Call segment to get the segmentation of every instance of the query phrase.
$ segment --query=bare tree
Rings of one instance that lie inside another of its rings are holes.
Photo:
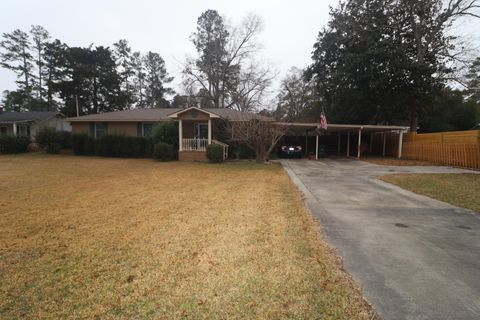
[[[261,18],[255,15],[251,14],[244,18],[240,26],[235,28],[231,28],[225,25],[223,18],[214,10],[206,10],[199,18],[197,24],[197,30],[191,38],[197,50],[198,55],[197,59],[187,58],[183,71],[184,77],[189,81],[189,85],[195,88],[198,96],[211,101],[212,105],[216,108],[232,107],[235,103],[230,94],[238,83],[241,77],[242,71],[247,62],[260,47],[256,39],[257,35],[261,32],[263,24]]]
[[[244,143],[250,148],[255,151],[257,163],[264,163],[269,157],[279,140],[285,135],[287,128],[285,125],[274,121],[274,120],[262,117],[254,117],[241,121],[229,122],[227,127],[232,139],[232,140]]]
[[[256,63],[251,63],[246,70],[241,71],[236,83],[230,90],[229,94],[233,103],[231,108],[244,112],[258,111],[265,103],[265,99],[268,94],[268,89],[270,86],[277,73],[273,71],[273,68],[267,65],[262,66]]]
[[[306,116],[309,108],[311,108],[315,101],[320,99],[314,99],[313,83],[304,79],[303,75],[303,71],[297,68],[293,67],[282,81],[279,94],[278,95],[278,101],[276,113],[277,117],[283,120],[289,121],[296,120]]]

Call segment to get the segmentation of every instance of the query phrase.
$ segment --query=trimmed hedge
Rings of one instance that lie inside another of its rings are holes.
[[[153,158],[157,159],[161,161],[169,161],[174,160],[174,150],[172,145],[167,143],[161,142],[154,144],[154,147]]]
[[[28,146],[31,142],[29,137],[15,136],[0,136],[0,153],[3,154],[10,154],[23,153],[28,151]]]
[[[224,161],[223,154],[223,148],[221,145],[217,144],[211,144],[207,146],[206,151],[206,156],[209,161],[215,163],[220,163]]]
[[[47,153],[59,153],[60,150],[64,148],[70,148],[72,144],[71,139],[71,133],[64,131],[56,131],[55,128],[49,127],[42,127],[37,133],[35,137],[35,141],[43,148],[45,148]]]
[[[120,135],[107,135],[101,138],[96,139],[86,134],[74,134],[72,137],[72,144],[73,150],[76,155],[94,155],[106,157],[150,157],[153,153],[153,146],[152,139],[147,137],[135,137]]]
[[[74,154],[79,155],[93,155],[95,150],[95,142],[94,138],[86,134],[73,134],[72,137],[72,148],[74,152]]]

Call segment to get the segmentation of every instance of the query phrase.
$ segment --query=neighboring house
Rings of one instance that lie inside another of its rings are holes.
[[[65,116],[58,112],[46,112],[33,111],[29,112],[0,112],[0,135],[27,136],[33,140],[39,129],[43,127],[50,127],[54,128],[58,131],[71,131],[71,125],[65,121]]]
[[[225,121],[231,122],[258,119],[275,121],[271,118],[252,113],[248,113],[224,108],[200,108],[192,107],[187,109],[173,108],[158,108],[129,110],[87,115],[65,119],[71,123],[73,133],[86,133],[95,138],[99,138],[108,134],[120,134],[132,136],[149,136],[154,125],[159,122],[173,120],[179,122],[179,160],[185,160],[202,161],[206,160],[206,147],[213,142],[224,146],[224,153],[227,154],[228,144],[219,140],[225,139],[221,134],[221,123]],[[362,136],[369,142],[371,154],[374,140],[381,140],[381,148],[377,153],[385,156],[386,150],[393,149],[400,158],[402,149],[403,133],[409,128],[397,126],[353,125],[329,124],[326,130],[320,128],[320,123],[282,123],[281,125],[287,126],[292,136],[303,137],[306,154],[312,153],[318,158],[319,144],[331,144],[338,154],[345,152],[347,156],[353,154],[360,158],[362,140]],[[396,136],[395,142],[386,136],[394,132]]]

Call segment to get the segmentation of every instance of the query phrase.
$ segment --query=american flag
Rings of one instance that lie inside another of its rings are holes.
[[[328,124],[327,125],[327,120],[324,112],[322,110],[320,117],[320,128],[326,130],[327,130]]]

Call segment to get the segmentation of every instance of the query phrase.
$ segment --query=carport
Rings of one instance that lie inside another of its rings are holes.
[[[334,139],[336,146],[336,154],[359,158],[362,156],[362,152],[366,152],[370,155],[376,155],[385,157],[386,155],[395,156],[401,159],[402,153],[403,137],[403,133],[408,131],[410,127],[383,125],[364,125],[342,124],[328,124],[327,130],[321,129],[319,123],[281,123],[288,128],[289,132],[304,133],[308,153],[308,145],[309,137],[315,136],[314,146],[309,148],[315,150],[315,158],[319,159],[319,144],[322,137],[328,137],[328,141],[331,147]]]

